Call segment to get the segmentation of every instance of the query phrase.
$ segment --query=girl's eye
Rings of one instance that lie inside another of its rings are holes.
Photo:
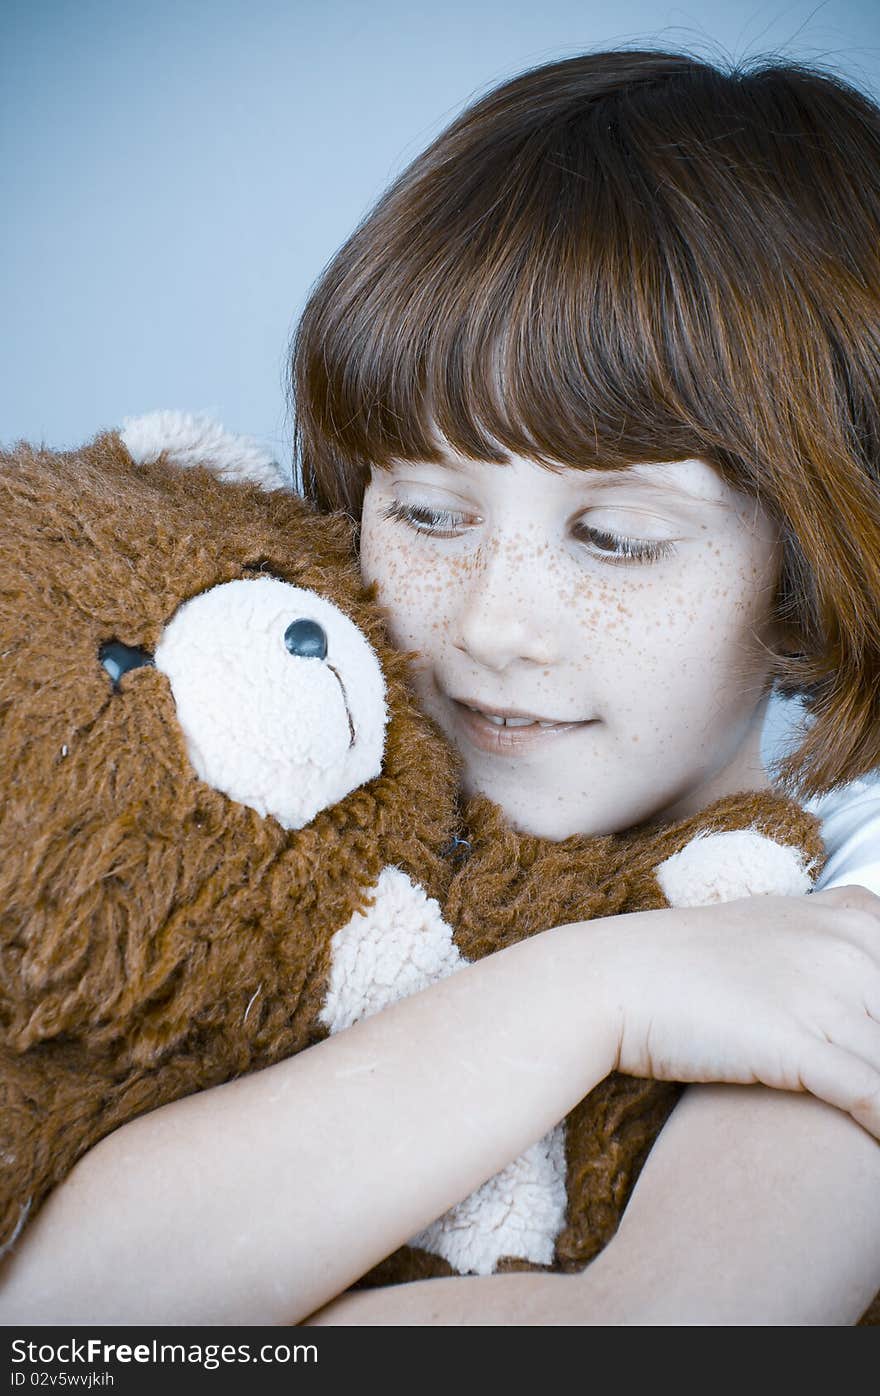
[[[638,539],[591,526],[581,522],[574,531],[579,539],[589,545],[594,552],[609,561],[620,562],[653,563],[674,553],[674,543],[663,540]]]
[[[382,510],[382,518],[403,522],[418,532],[444,538],[455,537],[467,523],[465,516],[447,509],[435,508],[424,505],[412,505],[397,501],[393,501]]]

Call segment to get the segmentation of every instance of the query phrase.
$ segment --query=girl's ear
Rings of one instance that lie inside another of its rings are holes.
[[[804,659],[806,655],[803,638],[797,628],[793,626],[780,627],[780,637],[777,641],[775,647],[779,655],[783,658],[791,660]]]
[[[776,616],[770,619],[765,634],[766,643],[775,655],[784,659],[796,659],[802,657],[805,651],[804,640],[799,626],[793,621]]]

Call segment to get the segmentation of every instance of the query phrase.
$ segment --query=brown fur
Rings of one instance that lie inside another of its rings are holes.
[[[4,544],[0,566],[0,766],[4,785],[0,830],[0,1143],[0,1243],[8,1241],[28,1204],[31,1214],[87,1148],[124,1121],[164,1102],[295,1053],[323,1034],[314,1021],[323,1001],[331,936],[365,901],[382,867],[392,862],[437,895],[450,874],[441,850],[454,833],[456,768],[447,746],[414,706],[405,683],[406,666],[387,644],[376,612],[351,563],[350,531],[342,519],[319,518],[291,494],[220,483],[205,471],[133,464],[117,436],[108,433],[83,450],[59,454],[22,448],[0,457]],[[382,774],[293,834],[200,781],[190,766],[167,679],[151,667],[125,674],[117,693],[98,661],[98,647],[109,638],[152,650],[182,601],[217,584],[263,570],[332,599],[363,628],[384,665],[391,713]]]

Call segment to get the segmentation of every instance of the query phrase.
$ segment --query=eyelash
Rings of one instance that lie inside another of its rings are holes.
[[[418,532],[444,538],[457,537],[457,530],[461,522],[461,516],[447,510],[436,510],[425,506],[409,505],[394,500],[382,512],[382,518],[405,523]]]
[[[674,552],[674,546],[670,541],[638,539],[583,525],[583,530],[588,534],[588,538],[583,540],[592,543],[598,553],[607,560],[643,563],[653,563],[669,556]]]
[[[593,545],[597,555],[610,562],[653,563],[674,553],[674,545],[669,541],[637,539],[581,524],[580,529],[589,536],[578,540]],[[419,505],[408,505],[395,500],[383,510],[382,518],[405,523],[419,533],[441,538],[455,538],[461,526],[461,516],[448,510],[435,509]]]

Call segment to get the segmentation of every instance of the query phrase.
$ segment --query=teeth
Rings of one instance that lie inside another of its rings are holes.
[[[471,708],[471,711],[498,727],[521,728],[536,725],[544,729],[556,727],[559,723],[522,717],[506,717]]]

